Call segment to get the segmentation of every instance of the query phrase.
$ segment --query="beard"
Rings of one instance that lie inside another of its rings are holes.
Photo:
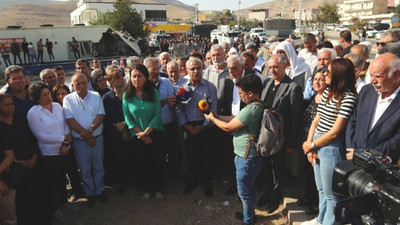
[[[213,65],[214,65],[218,67],[223,65],[224,63],[224,61],[222,60],[218,61],[213,61]]]

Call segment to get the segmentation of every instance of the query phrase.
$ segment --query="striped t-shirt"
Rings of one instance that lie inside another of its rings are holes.
[[[316,129],[317,132],[322,133],[328,132],[333,126],[338,116],[349,119],[352,113],[356,103],[356,98],[355,94],[350,92],[351,91],[346,91],[339,107],[335,104],[339,101],[335,98],[333,98],[328,102],[326,102],[328,97],[329,88],[326,88],[322,95],[320,104],[318,106],[317,112],[319,113],[320,119]]]

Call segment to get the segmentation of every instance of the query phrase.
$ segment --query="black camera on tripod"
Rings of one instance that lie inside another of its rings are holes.
[[[335,209],[336,221],[349,222],[353,224],[368,224],[372,225],[383,224],[400,224],[400,167],[391,164],[391,159],[372,149],[366,150],[355,150],[352,161],[348,160],[338,163],[334,171],[332,187],[334,192],[346,198],[338,202]]]

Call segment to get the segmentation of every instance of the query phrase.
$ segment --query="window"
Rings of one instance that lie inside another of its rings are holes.
[[[81,58],[86,57],[92,57],[93,55],[92,56],[93,45],[92,41],[81,41],[77,40],[79,43],[79,50],[81,57]],[[72,46],[72,42],[68,41],[70,42],[67,42],[68,48],[68,55],[69,59],[73,59],[75,58],[74,53],[71,47]]]
[[[164,10],[147,10],[146,9],[145,14],[146,21],[165,21],[167,20],[166,11]]]

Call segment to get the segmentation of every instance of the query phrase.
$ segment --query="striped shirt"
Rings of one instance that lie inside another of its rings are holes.
[[[338,116],[343,117],[341,118],[349,119],[352,113],[356,103],[356,98],[355,94],[348,91],[346,91],[339,107],[336,105],[338,101],[336,98],[332,98],[328,103],[327,101],[329,89],[330,88],[326,88],[321,98],[321,102],[318,106],[317,111],[320,117],[320,120],[317,126],[316,131],[320,133],[325,133],[329,131],[333,126]]]

